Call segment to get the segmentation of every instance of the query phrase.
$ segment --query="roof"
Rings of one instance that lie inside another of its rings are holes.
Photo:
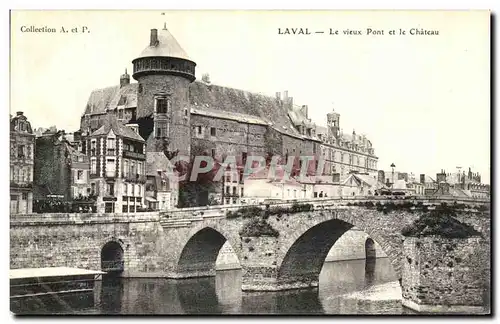
[[[344,185],[350,181],[350,179],[354,178],[357,182],[361,184],[365,184],[374,189],[378,189],[383,188],[386,186],[381,182],[377,180],[379,179],[375,177],[367,174],[360,174],[352,173],[344,180],[342,184]]]
[[[269,123],[258,117],[246,114],[230,112],[225,111],[225,112],[209,109],[203,109],[191,107],[191,114],[193,114],[224,119],[229,119],[251,124],[269,125]]]
[[[137,107],[137,97],[138,83],[133,83],[131,84],[127,84],[121,87],[119,85],[93,90],[88,100],[84,114],[92,114],[105,113],[107,109],[126,108],[133,108]]]
[[[179,44],[175,38],[164,25],[164,28],[158,31],[158,43],[155,45],[146,47],[139,56],[138,58],[147,57],[170,57],[179,58],[187,60],[192,61],[187,54],[182,48]]]
[[[471,197],[471,196],[470,192],[466,192],[466,191],[459,188],[450,188],[450,194],[455,197]]]
[[[158,170],[165,171],[167,170],[167,168],[169,161],[168,159],[163,152],[151,152],[147,151],[146,154],[146,169],[147,175],[154,175],[154,176],[158,175]]]
[[[97,136],[106,135],[112,130],[114,134],[119,136],[131,139],[138,141],[145,142],[143,138],[129,127],[126,126],[117,121],[116,117],[112,115],[108,115],[103,124],[100,128],[91,134],[91,136]]]
[[[392,189],[399,190],[403,190],[407,189],[406,182],[405,180],[401,179],[399,180],[395,180],[393,186],[392,184]]]
[[[9,278],[12,279],[36,278],[43,277],[69,276],[90,275],[104,274],[105,272],[100,271],[83,269],[64,267],[48,267],[46,268],[33,268],[11,269],[9,271]]]
[[[427,175],[425,175],[425,179],[424,182],[427,183],[435,183],[436,181],[434,179]]]
[[[316,125],[316,133],[318,134],[322,134],[326,136],[328,133],[328,128],[324,126]]]
[[[384,183],[380,182],[377,177],[373,178],[375,177],[365,174],[354,174],[354,176],[372,187],[380,188],[385,187]]]
[[[28,121],[26,116],[24,116],[20,111],[18,114],[10,119],[10,131],[14,131],[22,133],[33,134],[33,129],[32,131],[31,123]],[[19,130],[18,123],[20,119],[24,124],[26,128],[24,131],[20,129]]]
[[[247,177],[248,180],[252,180],[265,179],[270,180],[267,182],[274,183],[284,183],[288,184],[301,185],[296,179],[289,175],[285,178],[285,168],[280,165],[276,165],[276,167],[274,170],[269,167],[259,169],[258,171],[251,174]]]
[[[295,125],[302,125],[302,124],[308,127],[312,127],[314,126],[310,119],[307,118],[304,112],[302,107],[297,105],[290,105],[288,108],[288,114],[290,118]]]
[[[203,82],[196,81],[190,84],[190,103],[193,108],[211,109],[212,111],[225,112],[229,112],[257,117],[268,124],[272,124],[274,129],[279,132],[299,138],[305,138],[295,128],[286,110],[276,98],[242,90],[210,84],[210,85]],[[143,112],[137,112],[139,116]]]

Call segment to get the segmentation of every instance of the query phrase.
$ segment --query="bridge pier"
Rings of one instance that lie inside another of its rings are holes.
[[[297,263],[297,271],[292,275],[284,275],[279,272],[278,259],[279,239],[274,237],[264,236],[259,237],[242,237],[242,252],[243,260],[241,260],[242,272],[242,291],[277,291],[318,287],[319,275],[319,271],[310,271],[310,269],[301,267],[301,265]]]
[[[484,239],[476,237],[465,239],[452,239],[434,236],[430,237],[409,237],[404,240],[404,253],[402,285],[402,304],[407,307],[420,312],[429,313],[487,313],[489,302],[489,245]]]

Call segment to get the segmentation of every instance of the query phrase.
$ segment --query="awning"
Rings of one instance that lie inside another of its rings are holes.
[[[157,200],[155,198],[151,197],[145,197],[146,200],[150,202],[157,202]]]

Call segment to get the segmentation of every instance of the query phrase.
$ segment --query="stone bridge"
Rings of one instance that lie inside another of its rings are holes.
[[[10,268],[66,266],[94,269],[100,269],[102,264],[111,261],[122,261],[123,277],[158,277],[181,278],[215,276],[215,263],[220,249],[227,239],[237,255],[242,267],[242,290],[280,290],[318,286],[318,277],[328,252],[339,238],[354,226],[364,231],[379,244],[390,259],[395,272],[402,278],[405,260],[401,230],[420,216],[424,211],[401,209],[385,212],[377,208],[359,206],[369,201],[373,204],[404,204],[409,200],[391,199],[335,199],[329,198],[299,202],[312,204],[315,209],[311,211],[271,215],[266,221],[280,234],[275,237],[271,236],[248,237],[240,235],[240,231],[250,219],[226,217],[227,212],[236,210],[242,206],[214,206],[173,210],[167,213],[107,214],[46,214],[12,215],[10,225],[11,247]],[[489,213],[480,213],[473,207],[489,205],[489,200],[438,198],[411,198],[414,204],[425,205],[432,209],[435,205],[461,203],[469,207],[459,212],[457,218],[484,233],[489,245],[490,225]],[[286,202],[271,205],[289,209],[293,204]],[[115,251],[106,250],[113,246]],[[112,260],[114,254],[118,260]]]

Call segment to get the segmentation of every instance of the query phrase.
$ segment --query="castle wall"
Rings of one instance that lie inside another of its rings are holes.
[[[233,120],[229,120],[199,115],[193,115],[191,122],[191,134],[193,146],[205,146],[209,154],[211,154],[211,149],[215,149],[216,157],[220,159],[225,155],[228,156],[232,155],[240,157],[244,151],[249,154],[254,153],[261,154],[265,152],[265,141],[264,136],[266,132],[266,126],[243,123]]]

